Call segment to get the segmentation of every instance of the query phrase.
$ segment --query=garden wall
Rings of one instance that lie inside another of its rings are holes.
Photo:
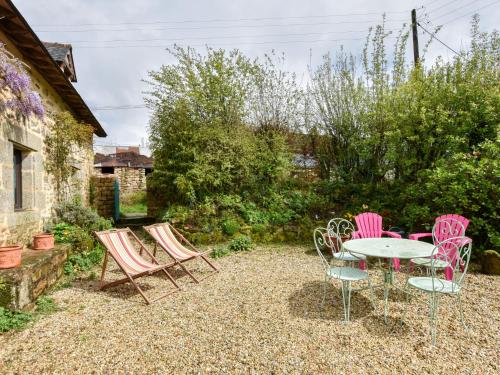
[[[115,191],[114,184],[115,186],[116,177],[112,175],[103,175],[101,176],[93,176],[91,179],[91,184],[93,192],[92,203],[92,207],[95,208],[99,215],[106,218],[115,218],[115,208],[114,199]]]
[[[0,270],[0,306],[5,307],[11,310],[28,310],[32,308],[37,298],[45,291],[54,285],[62,275],[64,270],[64,264],[70,252],[70,246],[65,244],[58,244],[54,249],[45,251],[24,249],[22,253],[22,262],[21,266],[13,269]]]
[[[114,176],[118,179],[120,188],[120,193],[124,194],[147,190],[146,189],[146,176],[144,168],[120,167],[114,167],[114,174],[102,174],[100,166],[93,169],[96,176]]]

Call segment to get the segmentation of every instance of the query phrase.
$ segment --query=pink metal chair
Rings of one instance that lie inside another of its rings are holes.
[[[388,231],[384,231],[382,225],[382,217],[375,213],[369,212],[365,212],[354,217],[358,230],[352,233],[352,239],[369,238],[380,238],[385,235],[395,238],[402,238],[398,233]],[[395,270],[399,271],[400,267],[400,260],[396,258],[393,258],[393,264]],[[360,267],[366,267],[365,262],[360,262]]]
[[[458,214],[447,214],[437,217],[435,220],[435,224],[431,233],[417,233],[409,235],[409,239],[416,240],[428,237],[432,237],[434,246],[437,245],[451,238],[459,237],[463,238],[467,241],[472,242],[469,238],[465,237],[465,232],[470,220]],[[445,274],[446,280],[451,280],[453,277],[453,265],[445,268]],[[414,264],[425,266],[428,264],[418,264],[425,260],[419,259],[419,260],[410,260],[410,270],[412,270]]]

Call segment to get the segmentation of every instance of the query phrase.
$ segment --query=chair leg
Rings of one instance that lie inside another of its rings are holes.
[[[347,283],[348,292],[347,309],[347,320],[349,323],[350,319],[350,312],[351,294],[351,290],[352,290],[351,286],[351,282],[349,280]]]
[[[431,339],[432,345],[435,346],[436,340],[436,324],[439,301],[439,295],[436,293],[430,293],[430,321]]]
[[[367,280],[370,292],[370,300],[374,311],[375,309],[376,311],[375,298],[374,293],[370,278],[368,276]]]
[[[458,301],[458,305],[461,322],[462,325],[465,330],[468,331],[468,328],[465,323],[464,318],[463,307],[461,298],[461,294],[460,291],[457,295]]]
[[[388,286],[386,282],[385,281],[384,290],[384,321],[387,325],[388,304],[389,286]]]
[[[325,273],[324,281],[322,289],[323,289],[323,296],[322,300],[321,305],[323,308],[326,298],[326,291],[328,280],[328,279]]]
[[[346,283],[345,281],[341,281],[342,285],[342,296],[344,312],[344,322],[348,321],[347,320],[346,307],[347,309],[346,302]]]
[[[401,329],[405,320],[409,304],[411,303],[411,299],[412,295],[408,292],[408,281],[405,285],[406,302],[400,324]]]
[[[103,289],[102,288],[104,284],[104,278],[107,266],[108,260],[108,253],[107,250],[104,259],[103,264],[100,281],[99,285],[99,289]]]

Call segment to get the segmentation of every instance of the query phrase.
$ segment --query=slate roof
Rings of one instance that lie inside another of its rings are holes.
[[[43,42],[44,45],[51,56],[56,62],[64,62],[68,53],[71,49],[71,45],[70,44],[66,44],[51,42]]]

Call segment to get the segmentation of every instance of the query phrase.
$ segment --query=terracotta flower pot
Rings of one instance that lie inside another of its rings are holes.
[[[21,252],[23,248],[21,245],[8,245],[6,246],[0,246],[0,269],[14,268],[19,266],[21,263]]]
[[[36,250],[48,250],[54,248],[54,238],[53,234],[46,233],[42,233],[34,236],[33,241],[33,249]]]

